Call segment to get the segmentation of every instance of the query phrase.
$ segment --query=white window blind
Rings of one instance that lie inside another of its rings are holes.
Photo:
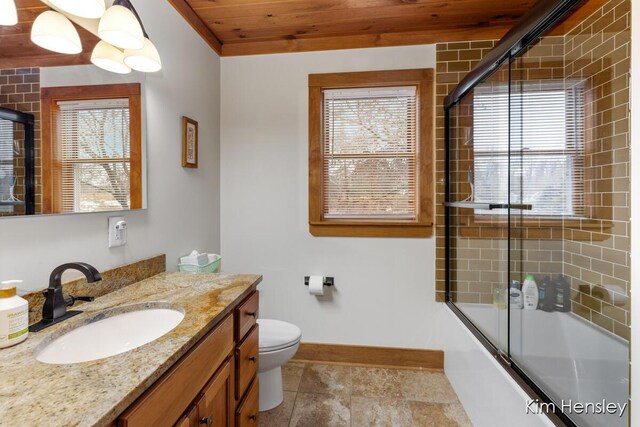
[[[323,216],[327,219],[413,219],[417,217],[417,128],[417,88],[413,86],[323,90]]]
[[[57,103],[58,108],[54,115],[54,120],[57,126],[55,146],[60,169],[59,182],[62,212],[89,212],[128,209],[130,205],[130,117],[128,99],[108,99],[85,101],[61,101]]]
[[[0,202],[9,199],[10,189],[11,185],[13,185],[14,175],[14,125],[12,121],[0,119]],[[9,205],[0,205],[0,213],[6,213],[13,212],[13,207]]]
[[[508,203],[509,197],[512,204],[531,204],[534,209],[521,211],[522,215],[557,217],[563,216],[578,217],[584,215],[584,89],[582,85],[567,87],[565,82],[522,83],[519,88],[512,87],[512,94],[508,94],[504,85],[489,85],[476,89],[474,96],[473,129],[474,169],[474,201],[481,203]],[[506,210],[477,211],[480,214],[506,214]],[[511,188],[507,188],[510,174]]]

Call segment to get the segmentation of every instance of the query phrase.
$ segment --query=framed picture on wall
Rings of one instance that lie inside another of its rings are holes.
[[[197,168],[198,166],[198,122],[183,116],[182,120],[183,122],[182,154],[182,167]]]

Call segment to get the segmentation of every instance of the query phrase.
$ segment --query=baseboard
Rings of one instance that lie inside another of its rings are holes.
[[[440,350],[428,350],[382,347],[358,346],[334,344],[302,343],[292,361],[321,363],[344,364],[360,366],[414,369],[424,369],[442,371],[444,367],[444,352]]]

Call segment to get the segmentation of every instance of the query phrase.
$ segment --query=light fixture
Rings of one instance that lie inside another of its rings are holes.
[[[127,74],[131,72],[131,68],[124,63],[124,53],[120,50],[104,41],[100,41],[93,50],[91,57],[91,62],[98,67],[108,71],[120,74]]]
[[[0,26],[11,26],[16,25],[18,21],[17,14],[16,6],[13,0],[0,0]]]
[[[82,52],[82,46],[79,35],[77,31],[69,19],[62,14],[51,10],[44,12],[37,17],[32,26],[31,33],[31,40],[37,45],[44,48],[58,53],[71,54],[76,54]]]
[[[160,57],[156,48],[152,42],[145,36],[143,49],[133,50],[128,49],[124,51],[124,61],[128,66],[137,71],[146,72],[158,72],[162,67]]]
[[[101,18],[105,11],[105,4],[104,0],[48,0],[52,5],[69,14],[88,19],[97,19]]]
[[[144,46],[144,34],[140,23],[135,13],[132,11],[133,7],[128,0],[115,0],[112,6],[107,9],[100,20],[98,30],[98,36],[103,40],[116,47],[124,49],[142,49]]]

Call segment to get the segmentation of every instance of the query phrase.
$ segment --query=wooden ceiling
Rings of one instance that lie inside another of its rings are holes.
[[[529,9],[535,4],[536,0],[296,0],[168,0],[178,10],[219,54],[226,56],[386,46],[409,45],[452,41],[498,39]]]
[[[80,34],[84,50],[81,54],[69,55],[56,54],[40,47],[31,42],[30,37],[31,26],[38,15],[49,8],[39,0],[15,0],[18,11],[18,24],[14,26],[0,26],[0,68],[30,67],[83,64],[89,63],[90,54],[98,39],[87,31],[76,26]]]

